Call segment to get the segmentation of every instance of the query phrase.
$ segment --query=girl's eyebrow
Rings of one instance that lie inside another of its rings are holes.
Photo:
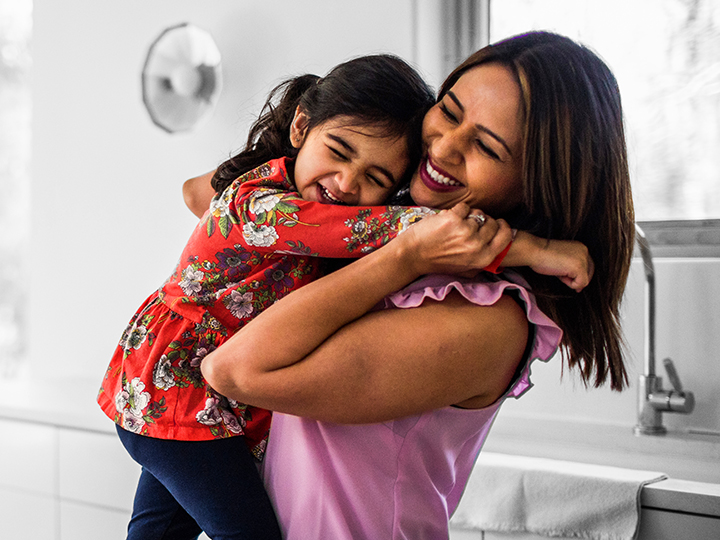
[[[351,154],[356,155],[357,151],[346,141],[341,137],[330,133],[326,136],[342,146]]]
[[[503,138],[488,128],[480,124],[475,124],[476,128],[481,131],[487,134],[493,138],[502,145],[511,157],[514,156],[509,146]],[[460,110],[464,113],[465,108],[455,94],[450,90],[445,94],[448,95]]]
[[[383,175],[387,177],[387,179],[391,184],[391,186],[395,186],[396,180],[390,172],[386,169],[377,165],[375,165],[375,169],[376,169]]]
[[[327,137],[341,145],[344,148],[353,156],[357,155],[357,152],[355,148],[349,144],[346,140],[339,136],[329,133],[328,132]],[[378,165],[372,166],[382,174],[387,177],[387,180],[392,184],[390,185],[395,185],[396,180],[391,172],[384,168]]]

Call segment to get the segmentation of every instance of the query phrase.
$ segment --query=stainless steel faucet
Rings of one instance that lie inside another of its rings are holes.
[[[638,422],[634,429],[635,435],[664,435],[668,430],[662,425],[662,412],[671,412],[689,414],[694,408],[695,402],[693,392],[684,391],[672,361],[669,357],[663,360],[664,365],[673,390],[663,390],[662,385],[662,377],[656,376],[655,367],[655,320],[656,316],[655,291],[655,275],[650,246],[642,229],[636,223],[636,238],[643,261],[646,285],[645,289],[645,342],[644,371],[639,378],[638,407]]]

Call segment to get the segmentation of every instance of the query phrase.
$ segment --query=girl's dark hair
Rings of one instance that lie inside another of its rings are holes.
[[[290,143],[290,126],[298,106],[309,117],[308,132],[317,126],[337,116],[349,116],[351,125],[360,126],[365,125],[382,126],[389,137],[406,138],[408,144],[409,164],[401,183],[409,181],[419,163],[422,145],[421,132],[423,116],[435,102],[433,92],[412,67],[395,55],[381,54],[360,57],[338,65],[322,78],[312,75],[304,75],[285,81],[272,90],[257,121],[252,126],[244,149],[220,165],[212,180],[212,186],[219,194],[240,175],[261,165],[271,159],[296,156],[297,150]]]
[[[491,62],[504,66],[514,73],[521,91],[524,118],[523,159],[522,174],[524,189],[523,203],[504,217],[512,226],[545,238],[578,240],[587,246],[595,264],[595,273],[589,285],[580,294],[571,292],[555,278],[523,272],[536,293],[540,308],[563,329],[563,354],[570,368],[578,368],[584,382],[600,386],[609,378],[612,390],[622,390],[628,382],[623,359],[619,309],[628,275],[634,244],[634,216],[620,96],[616,80],[604,62],[590,50],[563,36],[545,32],[532,32],[504,40],[484,48],[472,55],[449,76],[440,90],[441,98],[467,70]]]

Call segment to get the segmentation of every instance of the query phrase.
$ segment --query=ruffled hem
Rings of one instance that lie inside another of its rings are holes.
[[[471,279],[448,275],[436,274],[429,275],[384,298],[384,308],[407,308],[418,307],[427,298],[438,301],[444,299],[451,291],[456,290],[469,301],[478,305],[487,306],[495,304],[506,291],[516,291],[522,299],[528,321],[536,327],[533,347],[520,376],[506,395],[517,398],[526,392],[532,385],[530,378],[530,366],[533,360],[549,361],[558,349],[562,336],[562,330],[536,306],[534,296],[527,290],[529,286],[516,272],[507,271],[503,273],[503,279],[487,279],[482,277]]]

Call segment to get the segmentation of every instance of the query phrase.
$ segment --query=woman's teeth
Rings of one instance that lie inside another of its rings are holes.
[[[446,177],[435,170],[431,165],[429,159],[426,162],[426,170],[429,176],[435,181],[441,184],[451,186],[460,186],[461,184],[456,181]]]

